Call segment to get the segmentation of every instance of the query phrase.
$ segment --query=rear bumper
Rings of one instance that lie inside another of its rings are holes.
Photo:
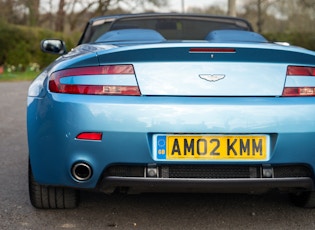
[[[272,189],[276,189],[288,191],[303,190],[313,190],[314,186],[311,169],[305,165],[155,165],[141,166],[113,165],[105,170],[98,185],[98,189],[106,193],[111,193],[117,188],[122,189],[127,192],[151,192],[168,191],[191,192],[264,192]]]
[[[286,191],[307,190],[313,190],[314,188],[312,179],[308,177],[292,178],[267,178],[247,179],[243,178],[233,179],[213,179],[171,178],[142,178],[132,177],[126,178],[111,176],[103,179],[100,185],[99,190],[106,193],[111,193],[117,188],[123,188],[125,192],[135,193],[140,192],[159,192],[163,191],[194,192],[229,192],[233,193],[240,192],[250,193],[255,192],[265,192],[272,189],[277,189]]]
[[[104,191],[106,186],[112,186],[125,180],[126,186],[131,182],[136,188],[139,183],[143,185],[148,182],[147,188],[156,183],[155,188],[184,184],[200,184],[196,187],[226,186],[240,184],[240,187],[249,187],[253,182],[259,186],[277,187],[276,182],[281,187],[294,187],[306,189],[314,188],[310,184],[315,167],[315,103],[313,98],[277,98],[273,97],[261,98],[201,98],[153,97],[113,97],[48,94],[43,98],[28,98],[28,106],[27,117],[29,153],[34,176],[38,183],[47,185],[71,187],[81,189],[96,189],[101,183]],[[170,134],[168,133],[187,134],[264,134],[270,136],[270,158],[265,161],[194,161],[190,160],[182,161],[164,161],[156,159],[152,143],[154,134]],[[240,179],[231,177],[216,179],[197,179],[155,178],[117,178],[113,175],[103,176],[106,169],[111,166],[116,164],[127,165],[139,165],[146,166],[151,164],[164,165],[174,164],[187,165],[210,165],[305,165],[310,169],[311,175],[294,177],[286,176],[279,178],[252,178]],[[91,166],[93,174],[88,181],[77,181],[71,174],[73,165],[79,162],[87,163]],[[100,141],[83,141],[75,138],[80,132],[102,132],[104,138]],[[291,181],[287,186],[286,178]]]

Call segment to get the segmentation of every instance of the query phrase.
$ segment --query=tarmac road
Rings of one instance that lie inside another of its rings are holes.
[[[79,208],[72,210],[36,210],[30,204],[28,197],[27,167],[28,155],[25,119],[27,88],[31,82],[19,82],[17,83],[0,83],[0,163],[0,230],[13,229],[84,229],[168,229],[289,229],[315,229],[315,210],[296,208],[290,204],[286,195],[276,193],[261,195],[215,194],[153,194],[131,195],[117,195],[109,196],[97,193],[82,192],[82,200]]]

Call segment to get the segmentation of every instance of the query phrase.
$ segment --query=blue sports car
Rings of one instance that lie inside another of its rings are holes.
[[[62,55],[42,72],[31,84],[28,92],[27,123],[29,154],[29,192],[32,205],[37,208],[75,208],[79,202],[79,190],[95,190],[110,194],[114,192],[163,192],[167,191],[186,192],[252,192],[261,193],[276,189],[287,193],[294,204],[304,207],[315,207],[315,52],[297,47],[269,42],[262,36],[254,32],[248,22],[240,18],[181,14],[140,14],[107,16],[90,19],[77,47],[66,53],[64,41],[53,39],[42,41],[41,47],[43,51]]]

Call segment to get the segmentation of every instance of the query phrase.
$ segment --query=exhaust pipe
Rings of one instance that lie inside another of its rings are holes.
[[[92,176],[92,169],[89,165],[85,163],[80,162],[75,164],[74,164],[71,171],[74,178],[79,181],[85,181],[89,180]]]

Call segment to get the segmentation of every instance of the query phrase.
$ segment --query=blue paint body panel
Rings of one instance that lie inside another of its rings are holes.
[[[271,157],[267,164],[280,164],[303,163],[315,168],[315,146],[313,142],[315,135],[315,107],[313,98],[215,98],[131,97],[77,96],[69,95],[51,95],[44,99],[29,99],[28,113],[33,115],[28,117],[28,130],[32,165],[34,165],[34,174],[39,182],[45,184],[62,185],[86,188],[94,188],[104,168],[114,163],[133,164],[141,164],[160,163],[153,160],[152,152],[152,134],[182,133],[187,134],[197,133],[214,134],[267,134],[272,137],[270,145]],[[89,182],[79,184],[73,180],[70,174],[70,168],[76,161],[84,161],[93,165],[94,176]],[[98,142],[75,140],[76,135],[83,131],[94,131],[103,132],[103,140]],[[206,162],[211,165],[219,162]],[[198,162],[186,162],[179,162],[185,164]],[[241,164],[249,162],[237,162]]]

